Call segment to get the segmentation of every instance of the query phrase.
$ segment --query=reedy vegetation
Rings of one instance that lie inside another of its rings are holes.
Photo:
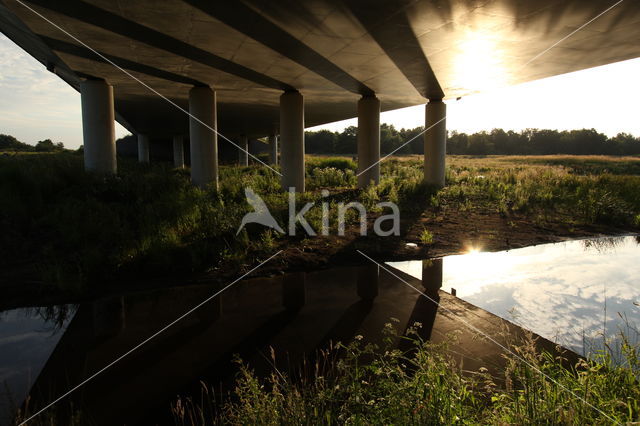
[[[209,271],[218,268],[241,270],[278,247],[297,243],[305,236],[301,228],[296,237],[286,237],[259,226],[251,226],[235,236],[241,219],[250,209],[243,190],[249,186],[264,199],[277,221],[285,228],[288,220],[288,194],[281,192],[278,176],[264,167],[221,166],[219,190],[200,190],[189,183],[187,171],[173,169],[165,163],[141,165],[131,160],[120,159],[118,177],[103,177],[83,172],[81,155],[69,153],[22,155],[0,157],[0,229],[4,240],[0,254],[6,271],[32,270],[35,264],[43,281],[71,287],[128,276]],[[640,179],[637,158],[587,157],[452,157],[448,159],[447,186],[439,191],[422,184],[422,163],[419,157],[393,158],[382,163],[382,179],[379,186],[356,191],[355,163],[349,158],[311,157],[307,163],[308,192],[296,196],[299,206],[309,201],[317,204],[306,216],[313,229],[321,228],[321,201],[330,202],[332,235],[336,233],[336,207],[339,202],[359,201],[372,211],[377,201],[393,201],[399,205],[401,214],[438,210],[443,208],[463,210],[488,209],[500,214],[523,214],[534,220],[564,221],[576,224],[607,223],[624,227],[640,226]],[[347,222],[358,227],[356,211],[348,210]],[[331,194],[324,199],[321,189],[329,189]]]
[[[638,421],[640,417],[640,367],[638,348],[623,340],[621,363],[615,363],[610,353],[605,350],[568,368],[561,354],[556,356],[537,350],[535,342],[530,336],[509,346],[515,355],[505,353],[505,366],[493,376],[484,368],[474,372],[463,371],[448,349],[455,336],[446,344],[435,344],[422,340],[416,331],[418,324],[400,339],[409,341],[410,349],[404,352],[396,348],[397,335],[391,322],[385,329],[387,335],[382,347],[363,343],[361,335],[348,345],[338,344],[322,352],[310,374],[290,374],[275,368],[267,378],[258,378],[248,366],[240,361],[235,389],[219,404],[213,403],[214,391],[204,386],[201,399],[179,398],[171,408],[177,425],[234,424],[289,425],[330,424],[563,424],[569,425],[610,424]]]

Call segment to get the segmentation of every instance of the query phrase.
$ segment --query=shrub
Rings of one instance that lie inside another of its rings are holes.
[[[425,228],[424,227],[419,236],[419,238],[420,242],[425,245],[429,245],[433,243],[434,241],[434,236],[432,232]]]
[[[355,172],[357,169],[357,164],[352,160],[347,158],[337,157],[320,157],[316,158],[311,158],[307,163],[307,170],[310,172],[317,168],[332,168],[340,170],[344,172],[348,170]]]

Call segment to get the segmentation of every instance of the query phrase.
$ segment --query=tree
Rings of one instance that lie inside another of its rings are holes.
[[[0,134],[0,151],[6,150],[13,151],[32,151],[34,147],[28,144],[18,141],[15,137],[8,135]]]
[[[640,139],[626,133],[621,133],[611,139],[593,129],[563,131],[544,129],[526,129],[520,132],[494,129],[490,132],[483,131],[470,134],[449,131],[447,138],[447,153],[455,155],[538,155],[561,154],[586,155],[640,155]],[[339,133],[325,130],[306,133],[308,153],[317,153],[355,154],[357,150],[357,128],[352,126]],[[424,127],[397,130],[393,125],[381,124],[380,129],[381,153],[387,154],[397,149],[395,155],[424,154],[424,147],[422,134]]]
[[[337,137],[336,148],[335,152],[338,154],[356,154],[357,150],[357,127],[353,126],[349,126],[342,131]]]
[[[35,146],[35,151],[38,152],[51,152],[55,150],[55,146],[53,142],[49,139],[48,139],[37,142]]]
[[[335,153],[336,143],[338,134],[336,132],[332,132],[328,130],[322,130],[315,132],[305,132],[305,151],[312,154],[331,154]]]

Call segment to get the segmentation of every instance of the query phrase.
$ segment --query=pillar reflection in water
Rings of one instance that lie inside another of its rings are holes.
[[[375,264],[368,265],[359,267],[357,271],[357,294],[362,300],[371,301],[375,299],[378,295],[379,279],[379,266]]]
[[[288,310],[300,310],[305,304],[306,297],[305,284],[305,272],[295,272],[291,273],[285,274],[283,278],[282,289],[283,306]]]
[[[429,259],[423,260],[422,267],[422,283],[426,294],[434,300],[439,300],[438,291],[442,286],[443,274],[443,258],[437,259]]]
[[[421,296],[416,300],[416,304],[408,326],[412,326],[416,323],[420,323],[421,327],[417,331],[419,336],[424,340],[430,340],[438,308],[438,304],[440,300],[439,291],[442,286],[443,268],[443,259],[433,259],[423,260],[422,271],[422,282],[424,289],[424,294],[429,298]]]

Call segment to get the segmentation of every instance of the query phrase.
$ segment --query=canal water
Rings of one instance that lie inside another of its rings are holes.
[[[640,323],[640,246],[636,237],[619,237],[552,244],[494,253],[484,253],[475,247],[467,254],[434,260],[390,263],[390,272],[375,265],[290,274],[242,280],[111,367],[68,397],[75,407],[82,406],[93,424],[149,423],[151,413],[170,416],[166,407],[176,396],[198,392],[200,382],[233,384],[236,353],[259,372],[271,369],[271,347],[276,355],[279,368],[288,368],[330,342],[349,341],[359,334],[374,342],[382,340],[381,331],[392,318],[400,334],[417,321],[422,324],[422,338],[443,342],[466,321],[495,338],[505,325],[501,317],[579,352],[594,350],[603,334],[612,338],[621,327],[630,335]],[[78,305],[21,308],[0,312],[0,424],[7,424],[12,414],[29,393],[31,411],[47,404],[214,294],[220,287],[202,284],[114,295]],[[501,361],[500,349],[485,339],[479,339],[467,330],[454,350],[469,369]],[[427,294],[432,300],[421,297],[417,289]],[[447,295],[455,287],[457,297]],[[523,331],[509,325],[514,334]]]
[[[443,257],[443,290],[449,292],[453,289],[459,298],[517,324],[580,354],[588,355],[602,349],[605,337],[613,348],[620,331],[637,343],[640,327],[640,236],[621,237],[581,240],[535,246],[500,252],[482,252],[480,248],[470,247],[467,254]],[[422,277],[422,261],[390,262],[389,264],[417,278]]]

